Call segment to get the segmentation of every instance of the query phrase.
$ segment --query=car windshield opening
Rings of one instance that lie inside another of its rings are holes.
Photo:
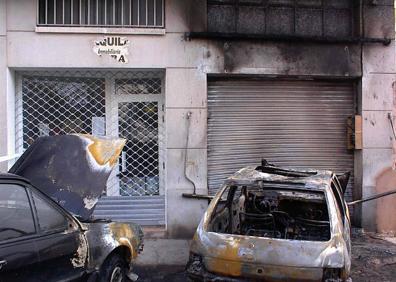
[[[265,189],[255,186],[232,186],[225,190],[226,196],[222,195],[221,202],[220,200],[215,208],[209,226],[209,231],[221,233],[282,239],[309,241],[328,241],[330,238],[330,227],[328,211],[325,195],[322,191],[314,191],[303,189],[296,189],[294,184],[283,185],[281,189],[278,184],[272,186],[267,184]]]

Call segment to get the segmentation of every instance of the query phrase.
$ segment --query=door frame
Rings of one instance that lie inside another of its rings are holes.
[[[105,114],[106,136],[119,137],[119,112],[118,107],[119,103],[148,102],[158,102],[158,161],[159,183],[159,195],[165,195],[165,152],[164,144],[161,142],[162,136],[165,136],[165,110],[164,87],[163,78],[161,78],[161,94],[116,94],[115,80],[118,78],[109,76],[105,78]],[[119,161],[112,171],[108,181],[108,186],[112,184],[112,191],[117,193],[106,194],[108,196],[119,196],[119,180],[113,180],[118,178],[117,175],[119,172]]]

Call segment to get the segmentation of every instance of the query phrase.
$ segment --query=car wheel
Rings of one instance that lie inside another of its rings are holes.
[[[114,254],[107,258],[103,264],[102,265],[99,276],[100,276],[99,281],[102,282],[123,282],[128,281],[126,276],[128,269],[127,264],[124,258],[118,254]]]

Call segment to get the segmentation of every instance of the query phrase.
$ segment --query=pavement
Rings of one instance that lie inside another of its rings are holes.
[[[396,282],[396,237],[372,233],[368,233],[361,230],[354,230],[352,233],[352,266],[351,277],[353,282]],[[168,261],[172,263],[171,265],[163,265],[166,261],[166,257],[159,256],[155,258],[158,264],[154,265],[145,265],[149,258],[159,254],[159,249],[162,241],[149,242],[149,247],[145,258],[140,259],[142,263],[135,266],[134,270],[139,276],[138,282],[186,282],[188,279],[184,270],[186,258],[188,251],[188,241],[165,241],[166,245],[175,247],[172,251],[168,252]]]
[[[134,267],[134,271],[139,277],[138,282],[187,282],[188,279],[184,270],[184,265],[182,266],[138,266]]]
[[[396,237],[391,237],[388,235],[363,232],[352,233],[352,271],[351,276],[353,281],[372,282],[396,282]]]

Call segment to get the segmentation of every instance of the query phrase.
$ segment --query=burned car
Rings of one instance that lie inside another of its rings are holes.
[[[131,271],[131,264],[143,247],[143,232],[138,225],[127,222],[112,222],[108,220],[92,219],[92,213],[96,203],[105,189],[107,180],[125,143],[122,139],[101,139],[86,135],[67,135],[63,136],[40,137],[23,154],[8,173],[0,174],[0,281],[69,281],[77,279],[95,281],[124,281],[128,278],[136,281],[136,277]]]
[[[345,175],[340,179],[331,171],[301,171],[278,168],[264,161],[261,166],[243,168],[225,181],[224,185],[214,197],[198,227],[190,247],[190,258],[186,268],[189,277],[194,281],[344,281],[349,279],[351,262],[350,223],[348,208],[343,196],[349,176]]]

